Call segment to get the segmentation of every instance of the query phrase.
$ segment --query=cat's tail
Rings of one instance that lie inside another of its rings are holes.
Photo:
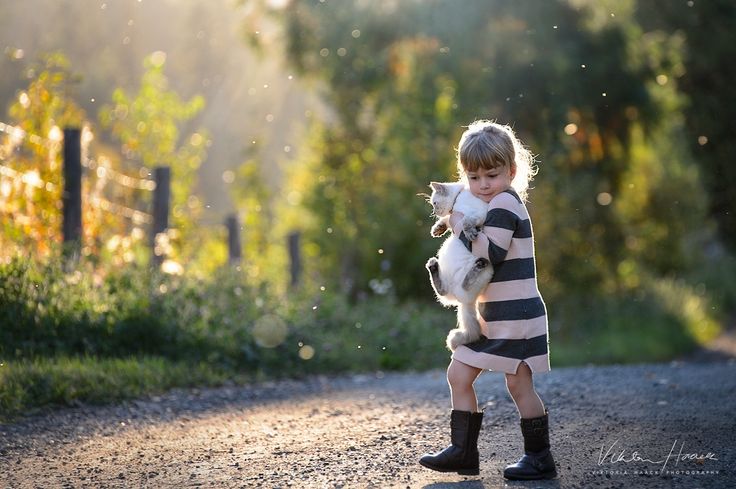
[[[477,302],[471,303],[462,303],[458,305],[458,319],[459,327],[450,331],[447,337],[446,343],[448,348],[453,351],[460,345],[470,343],[476,341],[482,336],[480,324],[477,317]]]

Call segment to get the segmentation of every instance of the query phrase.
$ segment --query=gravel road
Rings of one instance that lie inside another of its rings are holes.
[[[111,406],[63,409],[0,426],[0,488],[115,487],[331,487],[490,488],[498,487],[583,488],[624,487],[735,488],[736,428],[736,361],[727,355],[648,365],[562,368],[535,377],[536,388],[550,411],[551,439],[559,474],[557,480],[540,482],[506,482],[502,476],[503,467],[519,458],[521,443],[517,413],[500,374],[484,372],[476,386],[486,413],[480,437],[481,476],[471,477],[434,473],[415,463],[421,453],[444,447],[448,440],[449,405],[444,370],[412,374],[384,374],[313,378],[305,382],[285,381],[243,387],[172,391],[165,395]]]

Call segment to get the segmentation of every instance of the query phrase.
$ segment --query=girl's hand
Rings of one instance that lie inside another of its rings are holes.
[[[452,212],[450,216],[449,223],[452,231],[456,236],[460,236],[463,231],[462,221],[463,223],[464,214],[460,212]]]
[[[463,234],[470,241],[475,241],[482,230],[468,220],[464,219],[464,214],[460,212],[452,212],[449,221],[453,234],[459,237]]]

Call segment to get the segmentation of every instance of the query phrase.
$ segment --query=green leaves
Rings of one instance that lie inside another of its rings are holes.
[[[685,271],[697,261],[698,251],[687,255],[685,242],[691,239],[694,226],[706,216],[701,197],[703,189],[688,148],[677,143],[683,136],[681,95],[674,88],[682,72],[683,36],[639,25],[634,3],[564,2],[522,3],[467,1],[459,9],[456,2],[438,0],[426,2],[372,2],[328,4],[302,2],[281,13],[291,63],[326,83],[325,99],[335,113],[328,124],[310,134],[310,148],[291,176],[294,188],[298,187],[309,219],[302,220],[308,239],[319,245],[319,276],[335,278],[338,267],[343,280],[364,292],[372,279],[390,279],[399,295],[429,295],[423,264],[440,244],[428,237],[429,209],[414,195],[424,190],[428,181],[454,178],[454,147],[463,125],[477,118],[493,118],[512,125],[538,158],[540,170],[530,193],[541,272],[551,293],[574,290],[608,293],[627,286],[617,273],[621,260],[633,260],[636,270]],[[692,205],[675,206],[683,194],[693,195]],[[690,225],[672,225],[673,219]]]
[[[164,71],[166,54],[158,50],[144,60],[145,70],[137,93],[129,94],[120,89],[114,90],[111,104],[103,107],[100,113],[100,122],[120,142],[122,152],[128,159],[150,169],[157,166],[170,166],[172,173],[172,228],[176,228],[179,232],[175,241],[175,260],[191,256],[194,250],[199,249],[201,239],[195,236],[196,220],[203,211],[200,199],[190,199],[197,179],[197,171],[206,157],[207,148],[210,144],[208,132],[201,127],[190,134],[181,134],[182,128],[204,108],[204,99],[200,96],[195,96],[188,100],[182,100],[178,93],[169,87],[169,83]]]

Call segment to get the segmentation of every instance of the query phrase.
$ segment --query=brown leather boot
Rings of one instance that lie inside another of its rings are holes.
[[[462,475],[479,475],[479,455],[477,447],[477,443],[483,417],[483,412],[475,413],[464,411],[451,410],[451,445],[441,451],[434,454],[426,454],[420,458],[419,463],[423,466],[439,472],[456,472]]]
[[[506,467],[503,474],[505,478],[513,480],[553,479],[557,474],[554,460],[550,451],[548,417],[548,412],[545,408],[545,415],[537,418],[520,418],[520,424],[524,442],[524,449],[525,453],[517,463]]]

